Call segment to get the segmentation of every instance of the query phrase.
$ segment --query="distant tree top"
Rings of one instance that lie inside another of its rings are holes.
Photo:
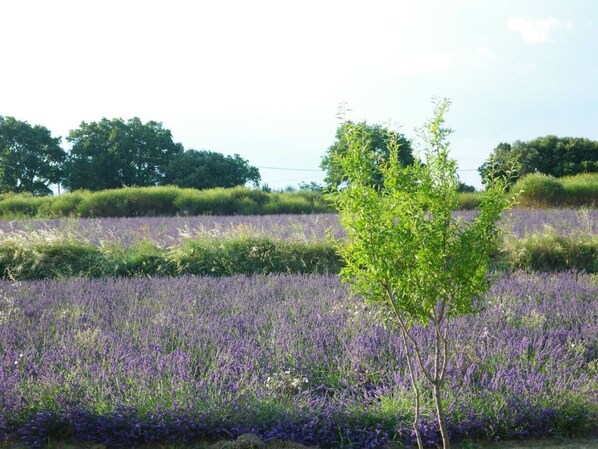
[[[237,154],[226,156],[220,153],[204,150],[199,151],[190,149],[175,156],[167,166],[163,183],[183,187],[202,189],[221,187],[233,187],[251,183],[255,186],[259,185],[261,178],[259,170]]]
[[[487,173],[492,162],[493,168],[499,174],[501,174],[516,162],[518,166],[518,177],[531,173],[540,173],[556,177],[598,172],[598,142],[586,138],[570,137],[559,137],[552,135],[548,135],[525,142],[517,140],[511,144],[507,143],[501,143],[494,149],[489,158],[478,170],[483,178]]]
[[[347,154],[351,137],[351,130],[357,126],[364,130],[363,136],[367,136],[367,141],[362,143],[370,153],[374,164],[370,175],[372,185],[381,186],[384,181],[384,176],[378,167],[390,158],[390,146],[396,144],[399,149],[398,159],[404,165],[411,165],[414,161],[410,142],[404,135],[377,124],[370,125],[365,122],[355,123],[351,121],[346,121],[339,126],[336,132],[336,140],[328,149],[321,161],[320,167],[326,172],[325,183],[327,188],[335,189],[348,180],[339,162],[340,158]]]
[[[66,139],[73,145],[66,162],[64,184],[69,190],[81,189],[98,190],[125,187],[142,187],[159,185],[162,181],[166,167],[174,155],[183,152],[183,146],[173,141],[171,132],[158,122],[150,121],[144,124],[139,118],[135,117],[125,122],[122,118],[108,119],[104,118],[98,122],[81,122],[79,128],[71,131]]]
[[[61,137],[52,137],[48,129],[39,125],[33,126],[26,122],[18,120],[13,117],[6,117],[0,116],[0,192],[31,193],[35,195],[46,195],[51,194],[50,184],[60,182],[62,177],[62,165],[66,156],[65,151],[60,147]]]

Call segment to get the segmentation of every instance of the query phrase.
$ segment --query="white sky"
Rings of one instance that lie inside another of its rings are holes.
[[[161,121],[186,148],[203,149],[229,154],[238,153],[254,166],[318,169],[321,157],[334,140],[339,103],[348,102],[349,118],[374,123],[398,123],[408,138],[430,116],[432,95],[448,97],[454,102],[447,123],[454,129],[452,153],[459,163],[463,182],[480,186],[477,168],[499,142],[530,139],[547,134],[598,138],[598,2],[594,0],[377,0],[360,1],[176,0],[161,1],[109,0],[0,0],[0,114],[48,127],[54,135],[64,137],[81,122],[119,117]],[[275,188],[323,179],[323,173],[260,169],[264,182]]]

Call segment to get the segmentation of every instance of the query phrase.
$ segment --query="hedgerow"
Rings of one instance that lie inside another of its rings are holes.
[[[200,275],[217,276],[287,273],[338,274],[343,263],[332,242],[306,241],[288,241],[260,236],[244,236],[219,239],[209,237],[186,239],[171,246],[164,247],[150,240],[143,240],[127,246],[121,244],[103,242],[97,245],[81,240],[54,238],[49,239],[33,234],[29,237],[5,238],[0,244],[0,276],[5,279],[22,280],[75,277],[93,278],[117,276],[124,277]],[[573,269],[583,270],[589,273],[598,273],[598,236],[584,235],[561,236],[548,233],[534,233],[522,238],[505,237],[493,260],[493,268],[508,271],[518,269],[530,271],[561,271]]]
[[[164,187],[146,187],[105,190],[95,192],[83,191],[76,191],[57,196],[36,197],[29,195],[5,195],[0,198],[0,218],[8,219],[15,218],[104,217],[170,216],[179,215],[251,215],[274,214],[306,214],[331,212],[332,208],[319,193],[306,191],[286,192],[265,192],[261,190],[239,187],[227,189],[221,188],[201,190],[166,186]]]

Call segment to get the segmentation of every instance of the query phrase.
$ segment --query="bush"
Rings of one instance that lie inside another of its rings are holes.
[[[48,209],[46,213],[48,217],[55,217],[59,218],[79,215],[78,211],[81,203],[90,195],[90,192],[85,190],[80,190],[73,192],[64,194],[59,196],[53,197]],[[38,217],[40,214],[38,211]]]
[[[458,210],[471,210],[476,209],[479,207],[481,196],[481,194],[477,192],[464,192],[458,194],[457,200],[458,204]]]
[[[36,216],[41,207],[52,200],[52,197],[35,197],[29,194],[20,194],[16,195],[8,195],[0,201],[0,216],[3,217],[19,218]]]
[[[82,277],[90,278],[114,276],[128,277],[198,275],[225,276],[237,274],[308,273],[321,274],[326,273],[337,274],[343,263],[331,242],[290,242],[261,237],[243,236],[219,240],[208,238],[188,240],[171,248],[161,248],[152,241],[141,241],[132,246],[106,245],[97,246],[72,239],[44,239],[43,235],[29,238],[7,239],[0,243],[0,277],[5,279],[24,280],[49,278]],[[495,257],[495,268],[502,270],[552,271],[581,270],[591,273],[598,273],[598,236],[588,235],[561,236],[550,234],[536,234],[520,239],[509,237],[504,240]]]
[[[571,206],[598,207],[598,174],[594,173],[588,173],[575,176],[566,176],[568,177],[558,178],[566,193],[566,205]]]
[[[92,245],[74,241],[56,241],[44,243],[35,242],[31,245],[13,241],[0,245],[0,270],[4,279],[25,280],[71,277],[99,277],[98,268],[102,265],[100,250]]]
[[[505,241],[501,250],[504,259],[510,269],[522,269],[530,271],[552,271],[581,270],[591,273],[598,273],[598,236],[593,235],[561,236],[555,234],[548,233],[544,234],[535,234],[519,239],[510,238]]]
[[[245,187],[206,189],[208,190],[184,189],[172,186],[163,187],[146,187],[105,190],[95,192],[81,191],[66,193],[60,196],[36,197],[29,195],[0,195],[0,217],[7,219],[27,217],[48,218],[56,218],[72,216],[83,217],[127,217],[150,216],[199,215],[244,215],[325,213],[333,211],[332,207],[325,202],[320,192],[301,192],[267,193],[258,189],[249,189]]]
[[[338,273],[341,266],[341,261],[332,245],[325,243],[300,243],[277,241],[265,238],[245,237],[221,241],[208,239],[187,241],[171,253],[170,259],[176,273],[201,275],[222,276],[237,274],[306,273],[322,274],[327,273]]]
[[[224,240],[206,239],[189,240],[178,246],[164,249],[149,241],[142,241],[130,247],[114,245],[97,246],[69,239],[46,241],[40,238],[30,241],[22,239],[8,240],[0,244],[0,274],[3,279],[24,280],[51,278],[80,277],[92,278],[103,277],[179,276],[186,274],[217,276],[283,273],[303,274],[312,273],[316,274],[339,273],[341,261],[332,245],[324,242],[297,243],[254,237],[241,237]]]
[[[519,199],[519,206],[525,208],[532,208],[555,207],[562,203],[565,198],[565,190],[561,183],[556,178],[539,173],[535,173],[524,176],[512,187],[514,192],[521,192]]]

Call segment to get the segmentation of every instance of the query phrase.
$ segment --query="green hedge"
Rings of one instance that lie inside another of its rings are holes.
[[[165,186],[161,187],[127,188],[93,192],[85,191],[76,191],[58,196],[36,197],[29,195],[5,195],[0,198],[0,217],[7,219],[28,217],[45,218],[56,218],[69,216],[80,217],[125,217],[148,216],[199,215],[243,215],[327,213],[333,210],[320,193],[304,191],[277,193],[267,193],[261,190],[242,187],[227,189],[222,188],[201,190]]]
[[[333,244],[328,242],[288,242],[259,237],[242,237],[223,240],[208,239],[190,240],[169,248],[161,248],[150,241],[142,241],[131,247],[112,245],[95,246],[87,243],[70,240],[41,241],[9,240],[0,243],[0,274],[3,279],[22,280],[71,277],[101,277],[176,276],[186,274],[221,276],[238,274],[301,273],[338,273],[343,263]],[[592,273],[598,273],[598,236],[591,235],[564,237],[555,235],[539,234],[520,239],[509,237],[505,239],[495,257],[495,264],[498,269],[509,270],[522,269],[532,271],[582,270]]]
[[[520,192],[518,207],[527,208],[572,207],[598,207],[598,174],[584,174],[568,177],[558,178],[538,173],[523,176],[513,187],[513,192]]]

